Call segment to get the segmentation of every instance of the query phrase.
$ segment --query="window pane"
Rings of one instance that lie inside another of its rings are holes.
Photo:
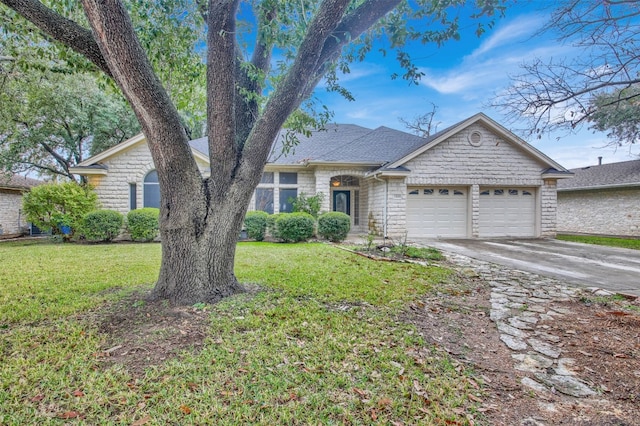
[[[280,206],[280,213],[289,213],[293,211],[293,202],[297,196],[297,189],[280,189],[280,198],[279,202]]]
[[[160,208],[160,191],[158,183],[144,183],[144,198],[143,202],[145,207],[151,207]]]
[[[409,195],[417,195],[419,194],[419,190],[413,190],[409,192]]]
[[[130,210],[134,210],[137,209],[137,186],[134,182],[129,184],[129,188],[130,194],[129,192],[130,198],[129,197],[130,204]]]
[[[150,172],[145,176],[144,181],[146,183],[157,183],[159,182],[158,178],[158,174],[156,170],[154,170]]]
[[[439,189],[439,194],[442,195],[449,195],[449,190],[447,189]]]
[[[282,184],[297,184],[297,173],[293,172],[280,172],[279,176],[279,183]]]
[[[433,195],[434,193],[434,189],[424,189],[423,191],[424,195]]]
[[[464,192],[463,192],[459,190],[454,190],[454,195],[464,195]]]
[[[273,206],[273,189],[269,188],[257,188],[255,194],[255,209],[257,210],[264,211],[272,215],[274,211]]]
[[[508,191],[509,195],[518,195],[519,191],[516,189],[509,189]]]
[[[531,196],[532,194],[531,192],[524,190],[522,191],[522,195],[527,196]]]
[[[494,191],[494,195],[504,195],[504,190],[502,189],[495,189]]]
[[[480,195],[483,196],[490,195],[490,191],[489,190],[485,190],[481,192]]]
[[[274,173],[272,172],[264,172],[260,181],[260,183],[274,183]]]

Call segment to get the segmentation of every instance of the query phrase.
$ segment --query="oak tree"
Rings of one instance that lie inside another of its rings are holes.
[[[430,1],[374,0],[264,0],[154,1],[81,0],[90,29],[35,0],[0,0],[4,4],[32,23],[46,36],[63,44],[89,59],[94,66],[113,79],[131,105],[142,127],[158,173],[161,193],[160,226],[162,245],[162,263],[154,294],[177,303],[211,302],[243,290],[233,272],[236,242],[253,192],[259,181],[276,136],[285,122],[311,95],[318,82],[326,76],[329,88],[350,96],[338,82],[338,71],[348,71],[348,62],[362,58],[372,49],[374,40],[383,39],[386,50],[393,50],[406,71],[404,77],[411,80],[419,77],[419,72],[401,46],[414,42],[442,42],[459,34],[459,7],[470,2],[463,0]],[[150,20],[145,29],[134,26],[130,13],[132,4],[145,5],[170,5],[166,13],[195,23],[201,16],[207,37],[194,46],[195,51],[201,51],[206,65],[206,109],[211,176],[202,177],[192,155],[178,111],[142,40],[150,30],[160,39],[165,31]],[[478,32],[503,9],[503,0],[477,0],[471,9],[478,23]],[[176,13],[176,5],[184,6],[183,13]]]

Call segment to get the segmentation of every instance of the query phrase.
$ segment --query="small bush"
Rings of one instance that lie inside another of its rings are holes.
[[[277,233],[279,239],[285,242],[298,242],[305,241],[312,237],[314,232],[314,226],[315,222],[313,216],[307,213],[298,212],[294,213],[280,213],[275,221],[275,226]]]
[[[277,214],[272,214],[268,216],[267,221],[267,229],[268,233],[271,237],[275,239],[280,239],[277,227],[277,221],[280,216],[288,213],[279,213]]]
[[[248,237],[257,241],[263,241],[266,233],[267,229],[269,214],[263,211],[251,211],[246,214],[244,222],[246,231]]]
[[[40,185],[31,189],[23,198],[23,209],[28,221],[34,224],[43,231],[51,231],[53,235],[60,235],[66,240],[72,238],[74,232],[80,225],[80,221],[86,213],[96,209],[97,201],[97,196],[90,186],[82,186],[73,182],[58,184],[53,183]]]
[[[96,210],[86,214],[82,219],[80,228],[82,233],[88,241],[110,241],[119,235],[121,229],[123,224],[123,215],[117,211],[109,210]]]
[[[318,220],[318,234],[322,237],[334,242],[340,242],[345,240],[350,229],[350,225],[351,221],[349,215],[339,212],[330,212],[322,214]]]
[[[143,208],[130,211],[127,216],[127,226],[133,241],[151,241],[158,236],[159,228],[159,209],[155,208]]]

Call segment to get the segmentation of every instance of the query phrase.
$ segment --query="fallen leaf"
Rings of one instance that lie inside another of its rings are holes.
[[[43,394],[39,394],[31,398],[30,399],[31,402],[39,402],[43,400],[44,399],[44,395]]]
[[[616,354],[612,355],[616,358],[629,358],[629,356],[625,354],[621,353]]]
[[[191,414],[191,410],[192,411],[190,407],[186,405],[182,405],[178,408],[180,408],[180,411],[186,415],[187,415]]]
[[[481,399],[476,396],[472,394],[468,394],[469,399],[471,399],[473,401],[478,402],[482,402],[482,399]]]
[[[354,387],[351,389],[359,395],[359,396],[364,397],[366,396],[366,392],[363,390],[359,389],[355,387]]]
[[[56,416],[57,418],[64,419],[70,419],[77,418],[79,415],[79,413],[75,411],[66,411],[68,412],[61,413]]]
[[[378,417],[375,409],[371,409],[371,419],[374,421],[376,421]]]
[[[80,397],[84,396],[84,393],[80,390],[78,389],[76,390],[71,394],[76,397]]]
[[[378,400],[378,407],[383,408],[388,406],[392,404],[392,400],[388,398],[384,397]]]
[[[148,415],[136,421],[131,425],[133,426],[141,426],[147,424],[151,419],[152,418]]]
[[[607,314],[615,316],[628,316],[632,314],[626,312],[620,311],[607,311]]]

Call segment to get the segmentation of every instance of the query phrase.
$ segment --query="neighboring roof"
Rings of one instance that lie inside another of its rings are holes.
[[[35,186],[42,184],[43,182],[39,180],[30,178],[24,176],[16,175],[8,176],[0,175],[0,189],[27,190]]]
[[[582,190],[610,188],[640,186],[640,160],[634,160],[622,162],[605,164],[580,168],[570,169],[575,175],[573,179],[558,182],[558,191]]]

